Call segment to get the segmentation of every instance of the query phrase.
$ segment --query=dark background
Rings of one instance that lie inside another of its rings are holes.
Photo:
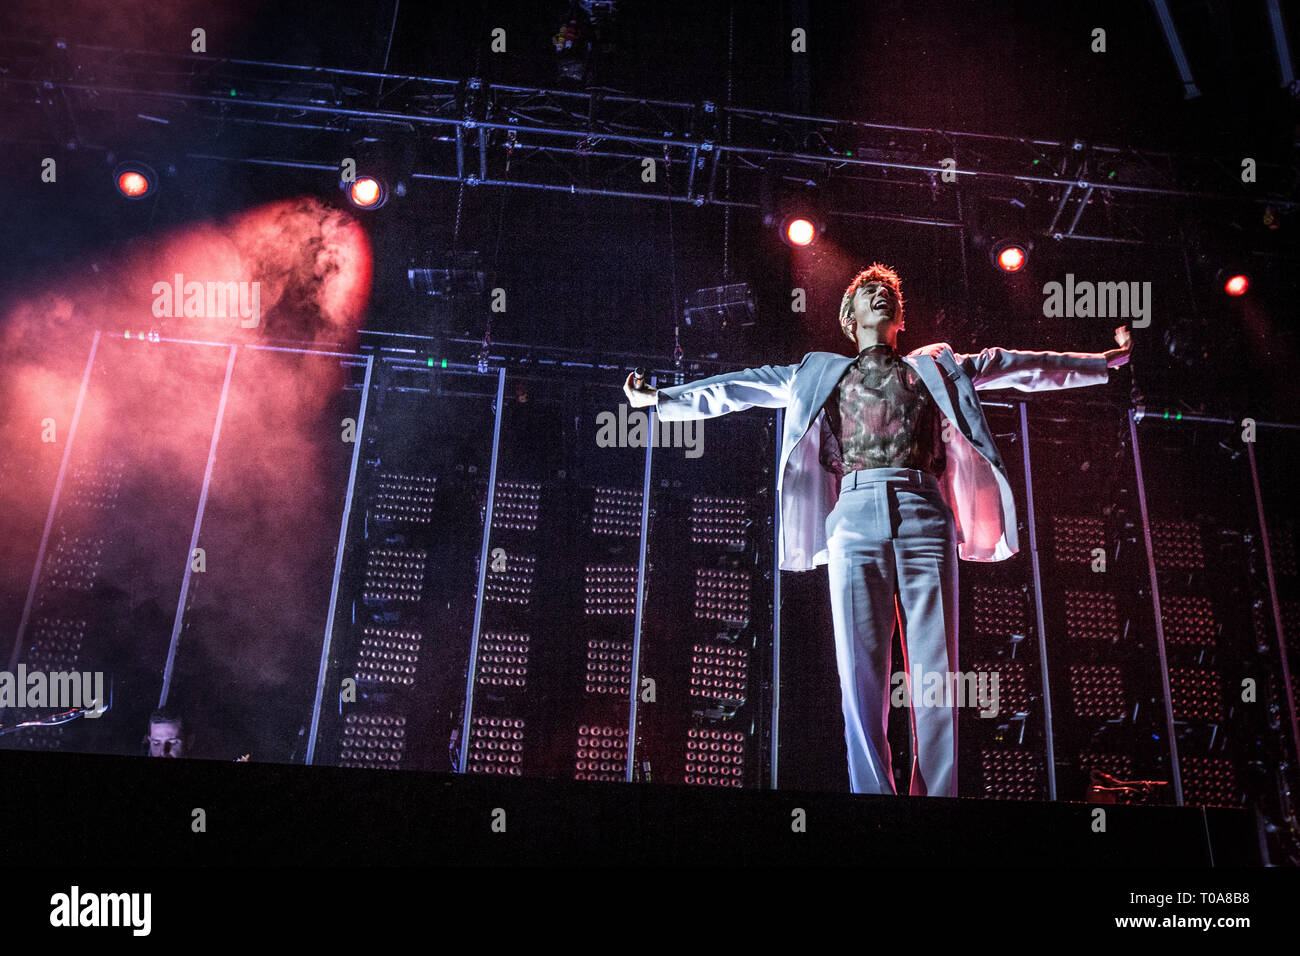
[[[840,253],[792,255],[751,211],[734,211],[726,228],[720,209],[495,189],[469,189],[425,180],[362,221],[374,248],[374,289],[363,324],[376,329],[419,326],[429,306],[407,288],[406,264],[425,249],[478,248],[488,268],[488,285],[511,290],[511,311],[491,318],[494,341],[579,347],[594,342],[661,362],[672,351],[674,325],[685,294],[723,281],[724,240],[730,280],[751,282],[758,294],[758,324],[745,333],[703,345],[687,340],[688,359],[704,348],[732,366],[795,362],[810,349],[846,350],[834,313],[853,269],[879,258],[900,270],[908,306],[904,348],[943,339],[961,353],[987,346],[1095,351],[1112,347],[1110,320],[1043,318],[1040,286],[1061,276],[1152,282],[1157,317],[1150,334],[1138,334],[1134,362],[1150,399],[1176,408],[1289,420],[1298,415],[1293,385],[1296,217],[1284,217],[1276,244],[1283,254],[1266,261],[1248,302],[1226,301],[1205,277],[1187,275],[1181,250],[1080,243],[1041,245],[1024,274],[1003,277],[974,256],[967,286],[960,279],[961,251],[952,233],[917,226],[834,219],[830,236]],[[737,2],[622,3],[610,50],[594,63],[591,84],[648,97],[719,102],[819,116],[1045,139],[1083,138],[1125,147],[1222,156],[1227,178],[1235,175],[1242,157],[1295,166],[1297,101],[1280,85],[1263,3],[1172,3],[1202,97],[1186,101],[1152,7],[1145,3],[808,3]],[[188,52],[191,28],[207,30],[207,55],[576,89],[557,75],[550,39],[569,11],[568,3],[243,3],[44,2],[13,0],[0,13],[0,36],[18,43],[54,39],[140,50]],[[21,174],[0,180],[0,309],[41,287],[112,269],[143,237],[304,193],[339,202],[329,176],[311,171],[196,161],[182,164],[155,202],[119,202],[105,168],[103,149],[157,145],[157,129],[125,115],[110,144],[93,133],[71,153],[9,100],[0,101],[0,132],[12,170],[33,170],[51,151],[60,158],[62,189],[43,189]],[[788,711],[839,733],[838,700],[815,701],[816,688],[834,694],[833,656],[827,642],[789,673]],[[812,785],[843,771],[838,752],[805,755],[797,783]],[[813,574],[787,577],[787,599],[815,609],[825,597],[823,578]],[[1171,352],[1167,331],[1189,317],[1198,364]],[[215,131],[202,125],[171,134],[168,151],[199,150]],[[1100,394],[1123,406],[1130,392],[1127,374],[1117,372]],[[796,283],[810,289],[810,311],[793,317],[785,306]],[[790,52],[790,29],[806,22],[809,53],[798,61]],[[489,52],[490,30],[507,29],[508,53]],[[1090,52],[1091,30],[1106,29],[1107,53]],[[319,144],[304,136],[298,158],[314,158]],[[1292,51],[1300,14],[1288,10]],[[1242,222],[1238,229],[1254,236],[1259,223]],[[827,615],[811,628],[829,632]]]

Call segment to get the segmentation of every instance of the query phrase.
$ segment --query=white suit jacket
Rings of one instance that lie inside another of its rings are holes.
[[[1015,504],[1008,477],[975,391],[1010,387],[1024,391],[1053,390],[1105,383],[1109,379],[1106,358],[1097,353],[1015,351],[989,347],[976,354],[955,354],[946,342],[915,349],[904,358],[917,372],[945,418],[952,421],[940,491],[956,517],[959,558],[975,561],[1001,561],[1019,551]],[[822,406],[856,356],[810,351],[798,364],[744,369],[658,390],[657,412],[665,420],[706,419],[752,407],[786,408],[777,483],[780,516],[779,565],[782,570],[805,571],[828,562],[825,523],[839,496],[839,479],[820,464]]]

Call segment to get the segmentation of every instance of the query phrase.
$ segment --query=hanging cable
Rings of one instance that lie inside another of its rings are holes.
[[[684,354],[680,342],[680,315],[677,284],[675,246],[675,233],[674,229],[670,150],[665,144],[664,149],[665,182],[668,198],[669,242],[670,246],[670,273],[675,345],[673,352],[673,362],[676,369],[681,369]]]
[[[400,0],[394,0],[393,16],[390,28],[383,64],[381,68],[381,73],[387,73],[393,40],[400,7]],[[381,75],[374,108],[379,109],[382,104],[385,77]]]
[[[497,279],[500,248],[504,224],[504,217],[509,191],[509,176],[513,152],[517,142],[517,132],[511,129],[507,134],[505,167],[503,175],[503,185],[498,214],[498,226],[494,247],[491,270],[493,281]],[[479,373],[487,373],[491,341],[491,307],[487,311],[485,330],[478,358],[477,365]]]

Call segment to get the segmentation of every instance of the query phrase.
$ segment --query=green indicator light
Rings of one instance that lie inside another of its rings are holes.
[[[427,360],[427,367],[433,367],[434,363],[433,357],[429,357]]]
[[[1108,179],[1114,179],[1116,175],[1116,173],[1112,171],[1108,175]]]
[[[1036,158],[1032,162],[1033,165],[1038,165],[1040,164],[1041,160]]]
[[[444,369],[448,367],[448,363],[446,359],[444,358],[441,362],[441,367]]]

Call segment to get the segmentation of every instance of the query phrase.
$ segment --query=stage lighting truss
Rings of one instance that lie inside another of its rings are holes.
[[[964,225],[955,190],[937,186],[946,158],[978,156],[981,162],[958,164],[958,184],[1021,184],[1035,228],[1015,235],[1047,234],[1074,240],[1170,246],[1188,201],[1215,218],[1257,218],[1260,209],[1285,217],[1296,209],[1294,164],[1259,163],[1259,183],[1246,194],[1233,193],[1224,175],[1240,157],[1164,153],[1036,135],[1031,129],[1018,137],[810,116],[690,101],[650,100],[601,88],[573,91],[490,84],[476,78],[415,76],[318,68],[305,72],[299,64],[242,62],[172,50],[146,51],[68,43],[62,69],[52,69],[48,45],[5,36],[6,83],[13,120],[0,132],[47,127],[47,102],[58,99],[71,129],[92,127],[102,118],[115,118],[124,99],[178,131],[192,123],[199,132],[190,142],[171,141],[188,156],[213,161],[338,169],[339,156],[355,159],[357,176],[371,176],[398,196],[408,177],[664,201],[665,187],[658,183],[638,197],[608,186],[608,174],[642,158],[647,137],[662,143],[675,167],[687,171],[667,185],[673,202],[703,206],[724,200],[733,208],[762,208],[757,168],[779,162],[792,180],[835,186],[835,216],[928,225],[946,230]],[[248,154],[229,144],[214,152],[210,130],[234,122],[265,129],[268,145]],[[503,165],[522,148],[552,161],[525,164],[503,176]],[[320,151],[303,158],[300,130],[309,132]],[[173,94],[177,75],[192,79],[184,97]],[[68,142],[57,126],[48,135],[59,146]],[[355,139],[359,122],[373,135]],[[418,153],[419,173],[406,160]],[[594,129],[601,149],[592,151]],[[1152,203],[1164,195],[1177,202]],[[323,85],[336,93],[322,98]]]

